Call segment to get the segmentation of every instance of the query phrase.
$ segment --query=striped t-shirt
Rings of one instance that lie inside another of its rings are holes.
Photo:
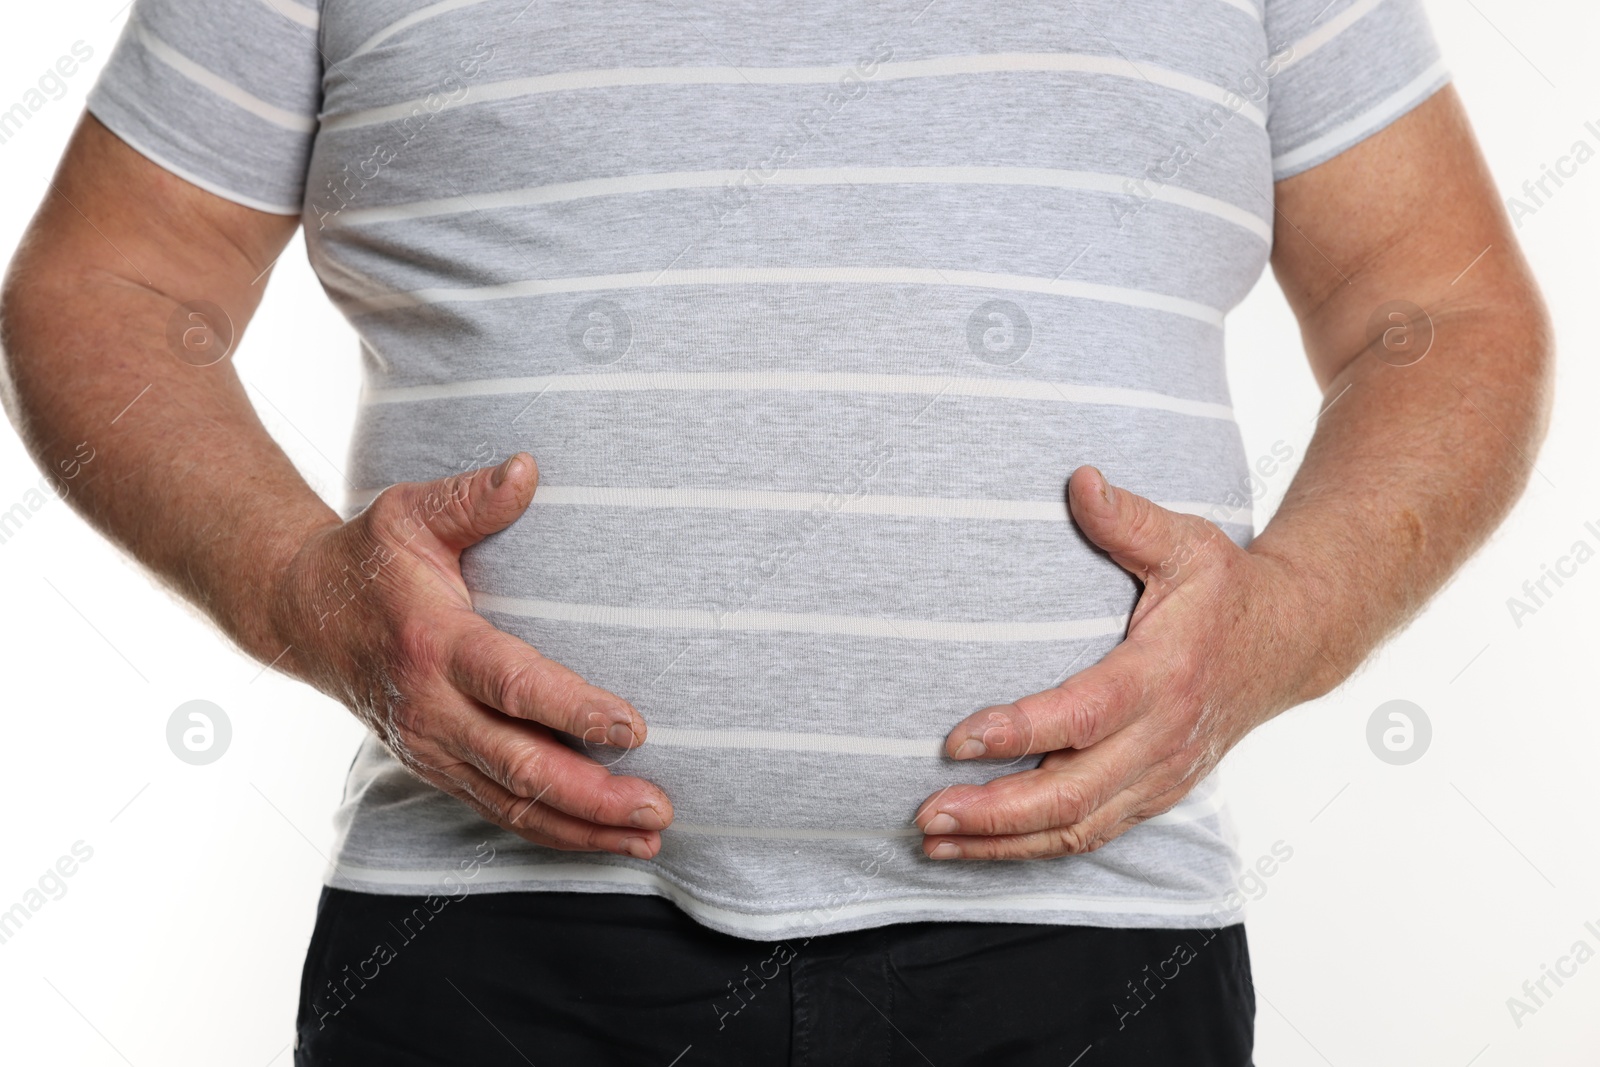
[[[463,571],[485,617],[640,709],[650,738],[633,752],[597,748],[594,758],[661,785],[677,811],[655,860],[541,849],[501,831],[409,775],[370,737],[351,766],[328,883],[378,893],[428,893],[491,843],[476,889],[661,893],[705,925],[747,937],[796,937],[917,919],[1198,927],[1237,921],[1233,832],[1213,778],[1177,807],[1088,855],[1024,862],[928,861],[911,818],[921,801],[947,784],[987,780],[1037,763],[953,762],[941,755],[946,731],[975,710],[1045,689],[1102,658],[1122,637],[1138,586],[1075,531],[1064,501],[1066,476],[1084,462],[1168,508],[1208,516],[1241,545],[1252,537],[1251,477],[1224,379],[1223,317],[1254,285],[1270,253],[1275,182],[1331,158],[1425,100],[1447,80],[1419,0],[1022,0],[1002,3],[565,0],[139,0],[88,107],[135,149],[187,180],[239,203],[303,218],[314,270],[360,336],[365,386],[350,463],[352,515],[388,483],[435,478],[528,450],[543,478],[526,516],[466,554]]]

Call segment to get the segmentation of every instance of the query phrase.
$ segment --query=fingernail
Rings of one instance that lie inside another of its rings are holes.
[[[985,755],[987,748],[983,742],[975,738],[968,738],[960,744],[954,754],[954,758],[960,760],[976,758]]]
[[[928,821],[924,828],[924,833],[932,835],[946,834],[958,832],[959,828],[959,823],[954,817],[947,813],[941,812]]]
[[[630,726],[626,723],[618,722],[612,724],[605,733],[611,744],[619,747],[632,748],[637,742],[637,738]]]
[[[634,810],[629,817],[629,824],[638,828],[657,830],[663,829],[666,823],[660,812],[652,806],[646,805]]]
[[[937,860],[945,860],[959,858],[960,852],[957,846],[949,842],[942,842],[934,848],[930,854],[930,858]]]
[[[490,480],[491,487],[499,487],[511,473],[519,458],[520,453],[509,458],[496,468],[492,474]]]
[[[621,850],[638,859],[651,859],[649,846],[645,839],[637,837],[624,838],[620,844]]]

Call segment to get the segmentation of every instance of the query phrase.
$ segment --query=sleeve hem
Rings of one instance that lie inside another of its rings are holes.
[[[172,162],[159,153],[150,149],[126,131],[123,123],[108,115],[92,100],[85,108],[112,133],[146,159],[183,180],[219,197],[248,208],[275,215],[298,217],[303,215],[303,207],[272,204],[247,195],[196,174],[186,168]]]
[[[1450,74],[1442,61],[1433,64],[1405,86],[1364,113],[1304,144],[1274,157],[1272,163],[1274,181],[1280,181],[1325,162],[1388,126],[1424,102],[1451,81]]]

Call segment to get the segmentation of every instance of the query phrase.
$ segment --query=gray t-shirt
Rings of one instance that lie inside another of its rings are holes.
[[[1251,538],[1252,482],[1224,380],[1223,316],[1252,288],[1270,253],[1274,182],[1333,157],[1411,109],[1448,81],[1418,0],[1022,0],[1003,4],[617,0],[584,5],[513,0],[139,0],[88,108],[143,155],[221,197],[304,219],[313,267],[360,336],[366,386],[350,462],[352,514],[388,483],[434,478],[528,450],[543,478],[527,516],[466,554],[463,570],[485,617],[641,709],[651,736],[639,750],[594,757],[662,785],[678,812],[655,861],[538,848],[502,832],[410,776],[370,737],[351,766],[329,884],[378,893],[428,893],[492,843],[477,889],[660,893],[705,925],[746,937],[795,937],[921,919],[1189,927],[1237,922],[1233,833],[1213,778],[1179,806],[1089,855],[1016,863],[928,861],[910,820],[920,801],[949,783],[987,780],[1037,763],[956,763],[941,756],[943,735],[972,711],[1045,689],[1097,661],[1121,639],[1137,584],[1077,534],[1063,501],[1066,476],[1084,462],[1167,507],[1207,515],[1240,545]]]

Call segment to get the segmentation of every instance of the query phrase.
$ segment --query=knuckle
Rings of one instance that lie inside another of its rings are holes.
[[[427,736],[415,712],[416,705],[410,701],[395,705],[391,705],[383,722],[381,738],[401,761],[421,765],[436,762],[427,758],[429,754],[426,744]]]
[[[1025,711],[1018,707],[1010,716],[999,711],[989,711],[984,721],[984,729],[981,735],[982,742],[987,750],[993,752],[1009,752],[1013,746],[1025,747],[1032,735],[1032,723]]]
[[[472,526],[472,511],[470,497],[473,476],[469,473],[458,473],[431,484],[427,488],[423,501],[426,513],[431,518],[436,518],[453,527],[460,528]]]
[[[446,654],[446,642],[438,627],[421,615],[405,615],[395,624],[393,638],[396,671],[405,677],[415,679],[420,675],[432,675]]]
[[[539,749],[519,738],[500,738],[491,743],[490,750],[480,754],[487,765],[490,776],[514,794],[521,797],[537,797],[545,788],[548,767],[546,759]]]
[[[1167,653],[1166,658],[1171,683],[1175,684],[1180,690],[1187,690],[1201,673],[1203,658],[1198,649],[1192,646],[1183,645]]]
[[[376,531],[389,531],[404,513],[406,507],[407,487],[403,484],[394,484],[382,489],[361,513],[365,521]]]
[[[1058,724],[1064,747],[1075,748],[1084,745],[1093,737],[1097,725],[1103,713],[1103,707],[1092,690],[1062,702],[1057,713]]]
[[[1124,683],[1114,677],[1109,679],[1075,688],[1066,694],[1066,699],[1060,701],[1056,714],[1057,726],[1062,748],[1083,748],[1097,737],[1100,725],[1107,716],[1124,698]]]
[[[1160,512],[1147,498],[1131,493],[1124,497],[1127,506],[1125,523],[1127,535],[1132,542],[1139,544],[1151,542],[1163,534],[1167,526],[1165,513]]]
[[[596,725],[597,719],[580,724],[576,721],[576,711],[584,700],[586,685],[532,649],[521,649],[519,654],[513,654],[495,668],[497,673],[490,683],[490,694],[497,707],[510,715],[531,719],[581,735],[584,727]]]
[[[608,817],[627,808],[625,800],[615,789],[615,780],[605,774],[605,778],[577,784],[572,793],[571,805],[573,815],[590,822],[599,823],[608,821]]]
[[[421,528],[417,510],[415,486],[408,483],[399,483],[388,487],[381,491],[361,514],[368,536],[381,544],[403,545],[409,542]]]
[[[1082,819],[1087,812],[1089,801],[1086,788],[1080,783],[1072,780],[1062,780],[1056,782],[1050,794],[1051,809],[1050,814],[1052,824],[1058,827],[1069,827]]]
[[[397,755],[422,761],[423,744],[430,734],[431,721],[423,705],[417,701],[406,699],[389,705],[383,724],[383,739]]]
[[[1118,708],[1134,706],[1144,697],[1143,679],[1132,670],[1118,670],[1105,678],[1100,688],[1091,695],[1090,706],[1096,720],[1112,713]]]
[[[1071,855],[1081,854],[1093,850],[1096,845],[1085,828],[1080,825],[1060,827],[1055,834],[1055,846],[1063,853]]]
[[[506,827],[524,835],[539,835],[543,837],[553,837],[550,828],[550,811],[544,803],[530,798],[519,797],[511,801],[502,817],[502,822]]]
[[[516,661],[501,668],[491,683],[491,694],[496,706],[508,714],[521,716],[533,707],[540,688],[540,678],[537,670],[525,661]]]
[[[565,850],[591,850],[598,847],[599,828],[572,818],[553,807],[539,801],[531,805],[528,818],[522,820],[524,827],[532,823],[536,831],[551,841],[554,847]]]
[[[537,801],[530,798],[515,797],[507,802],[505,810],[501,815],[500,821],[503,826],[516,832],[525,834],[536,833],[543,833],[543,818],[542,805]]]

